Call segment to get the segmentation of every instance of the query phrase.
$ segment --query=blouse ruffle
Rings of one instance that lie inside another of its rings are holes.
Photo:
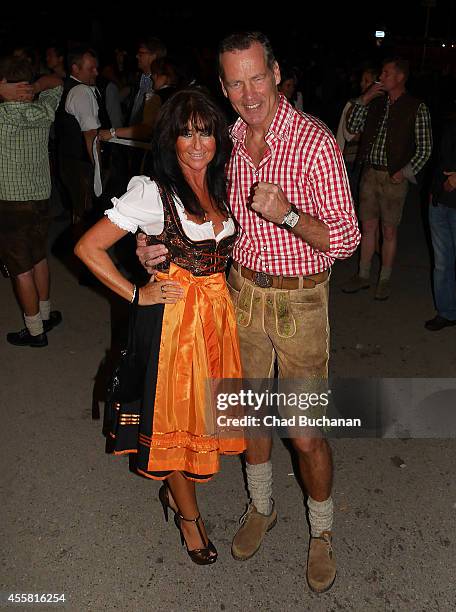
[[[139,229],[149,235],[159,235],[164,229],[164,216],[163,205],[157,184],[146,176],[135,176],[130,180],[126,193],[119,198],[112,198],[113,208],[106,210],[105,214],[111,222],[126,231],[134,233]],[[175,198],[176,206],[182,226],[186,234],[191,240],[198,241],[210,239],[214,239],[218,242],[225,237],[231,235],[235,232],[235,226],[231,216],[223,222],[223,229],[216,237],[213,225],[211,221],[199,224],[187,218],[184,206],[179,199]]]

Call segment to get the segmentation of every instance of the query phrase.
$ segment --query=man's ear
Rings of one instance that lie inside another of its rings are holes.
[[[222,91],[225,97],[228,98],[228,94],[224,85],[223,81],[221,77],[219,77],[219,80],[221,85]]]
[[[276,85],[278,85],[281,81],[281,77],[280,68],[276,60],[273,65],[273,72],[275,80]]]

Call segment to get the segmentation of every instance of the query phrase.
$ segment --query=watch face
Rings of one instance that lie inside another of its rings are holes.
[[[293,211],[291,211],[287,216],[285,223],[288,226],[292,228],[296,225],[299,220],[299,214],[298,214]]]

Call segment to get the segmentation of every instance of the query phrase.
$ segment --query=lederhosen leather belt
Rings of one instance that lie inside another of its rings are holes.
[[[293,290],[301,288],[313,288],[317,285],[325,281],[328,277],[328,270],[313,275],[305,276],[281,276],[269,275],[263,272],[256,272],[238,264],[237,262],[233,262],[234,269],[239,272],[242,277],[253,282],[257,286],[264,288],[273,288],[287,290]]]

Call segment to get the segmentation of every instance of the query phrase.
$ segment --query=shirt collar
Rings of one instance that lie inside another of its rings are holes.
[[[71,79],[77,82],[77,83],[86,85],[86,87],[92,88],[90,89],[93,91],[98,91],[97,86],[95,85],[87,85],[78,79],[72,75],[70,75],[70,79]]]
[[[272,135],[283,141],[287,140],[292,115],[294,111],[294,107],[289,103],[283,94],[279,94],[279,102],[276,112],[267,132],[265,139]],[[244,120],[240,116],[231,129],[231,135],[233,139],[238,142],[244,142],[247,126]]]

